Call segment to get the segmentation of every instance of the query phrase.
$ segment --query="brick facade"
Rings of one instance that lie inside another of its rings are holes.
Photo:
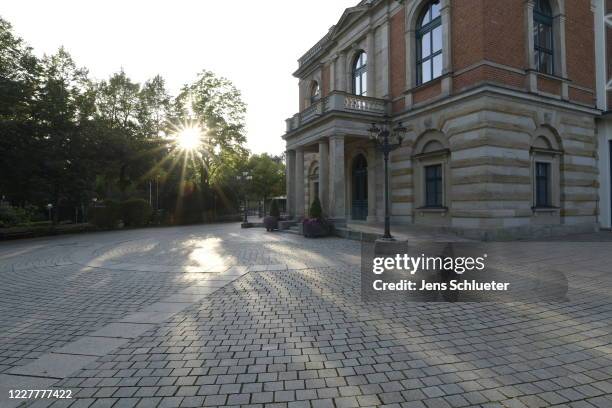
[[[361,2],[346,11],[336,26],[303,57],[295,74],[304,83],[321,77],[324,101],[287,120],[286,142],[288,151],[295,151],[308,160],[326,160],[328,173],[319,173],[318,187],[329,194],[327,213],[336,220],[367,220],[355,217],[351,205],[353,183],[351,165],[356,156],[368,157],[367,221],[381,221],[384,214],[384,174],[380,154],[373,149],[368,130],[373,122],[401,122],[407,130],[402,145],[391,157],[390,184],[392,222],[450,228],[472,236],[496,237],[523,236],[566,229],[591,230],[598,223],[598,184],[596,126],[595,18],[590,0],[553,1],[554,75],[536,72],[533,57],[534,26],[531,4],[524,0],[439,0],[442,52],[441,76],[417,86],[417,22],[428,2],[423,0]],[[425,202],[424,168],[431,165],[441,166],[443,202],[434,209]],[[535,200],[534,166],[542,161],[551,165],[550,202],[542,207]],[[351,64],[361,51],[368,55],[368,96],[353,95]],[[295,201],[308,204],[313,195],[312,191],[297,191]],[[297,209],[305,206],[294,207],[292,215],[303,216]],[[294,185],[303,185],[301,172]]]

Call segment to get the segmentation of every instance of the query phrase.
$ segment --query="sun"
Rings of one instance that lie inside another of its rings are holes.
[[[188,151],[192,151],[198,149],[202,144],[202,134],[201,130],[197,127],[184,127],[177,132],[176,137],[176,142],[178,147],[182,150]]]

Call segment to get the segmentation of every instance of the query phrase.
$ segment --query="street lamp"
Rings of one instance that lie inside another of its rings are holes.
[[[247,171],[245,171],[241,173],[243,174],[237,176],[237,180],[243,184],[242,186],[244,202],[244,214],[243,225],[249,224],[248,223],[247,202],[246,186],[246,182],[252,180],[252,175]]]
[[[392,241],[394,240],[390,232],[390,222],[389,185],[388,162],[390,152],[400,147],[402,143],[403,137],[406,130],[400,121],[395,128],[390,129],[387,119],[381,126],[379,129],[374,122],[369,130],[370,134],[370,138],[374,143],[377,150],[382,152],[384,157],[384,175],[385,197],[385,230],[382,238],[383,240]]]
[[[52,212],[53,204],[49,203],[48,203],[46,207],[47,207],[49,215],[49,221],[53,220],[52,219]]]

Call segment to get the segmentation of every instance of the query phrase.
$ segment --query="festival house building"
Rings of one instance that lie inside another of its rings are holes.
[[[600,224],[601,153],[610,154],[598,145],[598,132],[605,108],[597,94],[602,80],[597,76],[596,49],[605,50],[604,28],[605,0],[365,0],[344,12],[337,23],[301,58],[295,75],[299,80],[299,112],[286,121],[287,187],[288,211],[295,219],[306,218],[311,201],[318,195],[327,218],[338,224],[378,224],[384,219],[385,175],[382,154],[374,147],[369,130],[373,125],[392,128],[401,124],[406,128],[401,146],[391,153],[388,172],[391,225],[417,225],[454,230],[468,236],[488,238],[534,236],[596,229]],[[605,207],[610,212],[609,191]]]

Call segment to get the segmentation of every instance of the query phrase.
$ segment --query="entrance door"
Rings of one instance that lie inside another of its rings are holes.
[[[352,219],[357,220],[366,220],[368,212],[368,199],[367,176],[367,160],[363,155],[359,154],[353,161],[352,172]]]

